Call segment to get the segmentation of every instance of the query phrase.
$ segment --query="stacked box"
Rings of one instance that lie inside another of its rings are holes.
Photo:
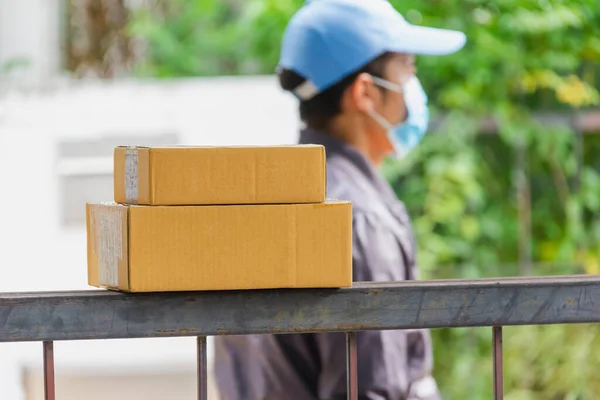
[[[337,287],[350,286],[352,281],[351,243],[352,239],[351,203],[325,199],[326,180],[325,149],[317,145],[297,145],[293,146],[241,147],[117,147],[114,154],[114,202],[87,205],[88,281],[90,285],[129,292],[142,292]]]

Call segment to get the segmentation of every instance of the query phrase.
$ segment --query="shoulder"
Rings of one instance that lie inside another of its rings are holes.
[[[372,213],[379,208],[381,201],[380,197],[373,187],[371,183],[350,161],[342,157],[336,157],[327,160],[327,198],[351,201],[353,206],[353,213]]]
[[[363,225],[369,229],[389,231],[390,233],[399,230],[398,221],[399,219],[409,224],[408,217],[402,203],[398,200],[397,204],[393,207],[385,203],[370,182],[360,175],[354,173],[349,167],[341,168],[337,168],[328,168],[327,177],[327,198],[350,201],[352,205],[353,221],[357,224]]]
[[[353,247],[352,251],[353,261],[353,273],[355,281],[395,281],[407,279],[406,268],[412,267],[413,252],[412,243],[403,240],[403,233],[393,228],[376,213],[359,211],[353,214],[353,230],[352,237]]]

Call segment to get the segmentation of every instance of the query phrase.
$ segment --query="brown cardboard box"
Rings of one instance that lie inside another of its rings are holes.
[[[114,199],[116,203],[146,205],[196,205],[317,203],[325,201],[326,176],[324,147],[319,145],[292,145],[294,146],[211,147],[116,147],[114,154]]]
[[[346,287],[352,285],[351,246],[352,235],[351,203],[339,201],[329,201],[318,204],[271,205],[191,206],[129,206],[112,203],[87,205],[88,253],[88,280],[90,285],[134,292],[329,287]]]

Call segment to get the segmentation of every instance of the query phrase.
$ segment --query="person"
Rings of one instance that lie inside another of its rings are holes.
[[[353,281],[396,281],[417,279],[414,239],[406,209],[377,169],[388,156],[402,157],[415,147],[426,132],[428,123],[427,98],[416,76],[415,55],[442,55],[458,51],[466,42],[465,34],[459,32],[411,25],[385,0],[313,0],[305,3],[289,22],[283,37],[278,75],[281,87],[298,97],[300,116],[304,126],[300,135],[300,143],[324,144],[327,157],[327,194],[329,198],[351,200],[353,208]],[[320,333],[316,334],[267,335],[220,337],[215,339],[215,370],[217,383],[223,400],[287,399],[292,400],[331,400],[346,399],[346,346],[344,333]],[[435,400],[440,398],[436,382],[432,375],[432,350],[428,330],[363,331],[357,334],[359,399],[368,400]]]

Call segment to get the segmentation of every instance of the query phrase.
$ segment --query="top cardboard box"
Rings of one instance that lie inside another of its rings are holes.
[[[319,203],[325,201],[326,185],[325,148],[319,145],[292,145],[288,146],[212,147],[116,147],[114,154],[114,199],[116,203],[139,205],[206,205]]]

